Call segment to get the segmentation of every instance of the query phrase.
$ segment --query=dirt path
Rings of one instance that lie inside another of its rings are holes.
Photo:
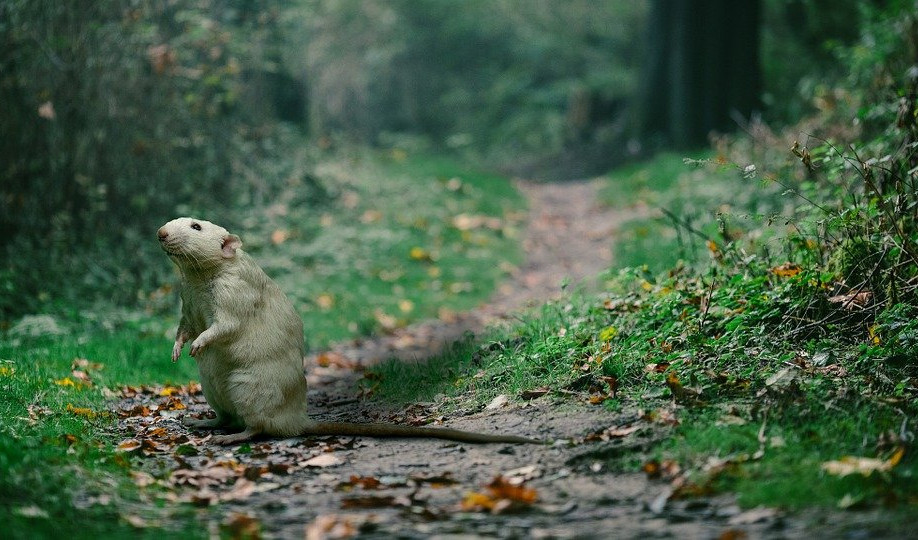
[[[600,204],[597,182],[542,183],[519,181],[516,186],[527,198],[530,210],[523,244],[526,260],[499,289],[489,302],[473,311],[459,314],[449,320],[426,321],[400,329],[389,335],[337,344],[331,351],[344,355],[354,364],[368,366],[390,358],[421,360],[429,358],[470,331],[476,334],[487,325],[500,322],[516,311],[538,304],[559,294],[563,280],[568,280],[572,286],[581,283],[589,287],[597,275],[612,264],[611,237],[621,224],[643,212],[614,210]],[[307,370],[317,378],[309,382],[319,385],[329,382],[316,367],[315,355],[307,360]]]
[[[258,529],[266,536],[292,538],[332,538],[356,535],[368,538],[476,538],[608,538],[669,537],[688,538],[801,537],[807,534],[800,516],[791,518],[769,509],[742,512],[731,497],[670,499],[672,487],[668,479],[650,479],[644,472],[610,473],[603,464],[613,458],[645,455],[659,439],[661,431],[650,425],[605,441],[570,444],[586,435],[618,426],[638,425],[638,411],[613,412],[547,396],[519,405],[507,405],[441,419],[437,403],[419,404],[394,412],[354,399],[355,370],[338,367],[318,367],[312,358],[307,363],[312,413],[325,420],[400,421],[435,418],[447,426],[468,430],[512,433],[554,440],[552,445],[472,445],[430,440],[308,439],[266,440],[242,447],[221,448],[208,443],[208,437],[182,429],[176,418],[208,410],[201,394],[193,391],[183,399],[187,410],[168,411],[171,397],[156,389],[122,399],[119,410],[136,411],[137,403],[160,406],[158,417],[128,414],[120,425],[141,442],[155,434],[159,443],[140,447],[174,500],[202,504],[223,503],[205,517],[213,531],[236,533]],[[611,235],[631,215],[599,206],[596,183],[519,184],[530,201],[530,216],[525,243],[527,261],[488,305],[450,321],[433,321],[410,326],[390,336],[342,344],[334,350],[363,366],[391,357],[426,359],[468,330],[477,331],[516,310],[559,293],[562,278],[576,282],[596,275],[611,263]],[[500,475],[508,483],[494,492],[485,487]],[[461,507],[463,502],[493,507],[490,512]],[[176,445],[185,445],[195,450],[179,453]]]

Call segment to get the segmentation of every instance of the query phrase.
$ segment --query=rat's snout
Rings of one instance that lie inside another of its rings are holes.
[[[158,231],[158,237],[160,241],[163,241],[167,239],[168,235],[168,233],[165,227],[161,227]]]

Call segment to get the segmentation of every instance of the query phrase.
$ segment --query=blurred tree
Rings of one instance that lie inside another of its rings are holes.
[[[655,0],[648,19],[648,51],[641,88],[637,98],[635,131],[643,141],[687,147],[703,144],[711,130],[729,130],[735,125],[734,114],[747,118],[760,106],[761,81],[759,55],[760,0]]]
[[[27,312],[61,294],[92,295],[93,291],[107,291],[120,300],[131,300],[156,269],[168,269],[167,264],[151,265],[147,257],[130,256],[144,251],[156,226],[176,214],[207,207],[212,214],[243,200],[267,199],[269,190],[256,174],[246,174],[261,153],[271,119],[271,80],[283,74],[279,64],[278,2],[229,1],[221,3],[180,0],[165,2],[128,2],[121,0],[100,0],[84,4],[49,0],[6,0],[0,3],[0,200],[0,315]]]

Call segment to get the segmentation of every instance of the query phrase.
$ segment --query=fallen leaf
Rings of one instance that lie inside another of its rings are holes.
[[[155,483],[155,478],[151,474],[141,471],[131,471],[131,476],[134,480],[135,485],[141,488],[146,487]]]
[[[128,453],[136,451],[140,449],[142,445],[141,441],[134,439],[126,439],[118,444],[115,450],[119,452],[128,452]]]
[[[791,277],[795,276],[801,272],[802,270],[800,266],[794,263],[787,262],[779,266],[774,267],[770,270],[773,274],[779,277]]]
[[[495,397],[485,408],[485,410],[495,410],[506,406],[509,402],[508,396],[502,394]]]
[[[421,247],[416,246],[410,249],[409,255],[412,260],[423,261],[431,261],[432,258],[429,252]]]
[[[225,532],[232,538],[248,538],[255,539],[260,538],[260,525],[257,519],[247,514],[241,513],[236,513],[231,515],[227,521],[221,525],[221,529]]]
[[[335,303],[335,299],[333,295],[328,293],[323,293],[318,296],[315,301],[319,308],[323,310],[328,310],[334,307]]]
[[[310,459],[300,462],[299,465],[306,467],[330,467],[343,464],[345,461],[341,458],[331,453],[323,453]]]
[[[520,483],[514,483],[501,476],[496,476],[486,487],[490,494],[474,492],[468,492],[459,506],[464,511],[489,511],[494,514],[498,514],[527,507],[538,500],[537,492],[533,489],[525,487]]]
[[[151,526],[149,522],[143,518],[139,516],[131,514],[124,514],[120,517],[130,525],[136,528],[147,528]]]
[[[736,515],[729,518],[728,523],[730,525],[747,525],[756,523],[777,517],[779,513],[778,509],[759,506]]]
[[[550,388],[547,386],[542,386],[537,388],[529,390],[524,391],[520,394],[520,398],[528,400],[534,399],[542,396],[550,392]]]
[[[317,516],[314,521],[309,524],[306,529],[306,540],[327,540],[349,538],[357,535],[358,529],[353,522],[354,516],[327,515]]]
[[[404,313],[410,313],[414,308],[414,304],[412,301],[405,299],[399,301],[399,309]]]
[[[317,365],[324,367],[336,367],[346,369],[355,369],[361,366],[359,363],[352,360],[346,356],[340,353],[332,351],[326,351],[319,354],[316,358]]]
[[[538,496],[536,490],[508,481],[505,477],[498,475],[487,485],[487,489],[496,497],[526,504],[532,504],[538,500]]]
[[[599,333],[599,337],[600,341],[606,342],[612,340],[618,333],[618,329],[614,326],[608,326]]]
[[[515,485],[519,485],[526,481],[536,478],[541,476],[541,472],[536,465],[530,465],[504,472],[502,476],[510,483]]]
[[[342,498],[341,505],[342,509],[361,509],[384,508],[406,506],[400,502],[406,500],[392,495],[383,496],[372,495],[368,496],[348,497]]]
[[[290,232],[285,229],[275,229],[271,234],[271,240],[272,244],[277,245],[284,243],[290,236]]]
[[[869,304],[873,296],[872,292],[868,291],[863,291],[859,292],[854,292],[847,294],[832,296],[828,298],[829,303],[840,304],[846,309],[851,310],[859,309]]]
[[[339,483],[335,490],[342,491],[349,491],[356,487],[360,487],[366,490],[377,490],[387,488],[376,477],[368,476],[362,476],[352,475],[348,482]]]
[[[49,120],[53,120],[56,118],[56,114],[53,103],[50,101],[46,101],[40,105],[37,111],[40,117]]]
[[[892,470],[901,460],[905,452],[905,447],[899,447],[892,455],[889,459],[885,460],[874,458],[870,458],[851,456],[846,456],[838,460],[830,461],[823,463],[821,467],[827,473],[838,476],[845,476],[853,474],[860,474],[865,477],[869,476],[875,472],[884,472]]]
[[[79,416],[83,416],[92,419],[99,415],[98,413],[89,408],[81,407],[75,407],[69,403],[66,407],[66,411]]]

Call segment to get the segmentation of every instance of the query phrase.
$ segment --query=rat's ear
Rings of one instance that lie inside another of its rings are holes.
[[[236,253],[236,250],[242,247],[241,239],[236,235],[232,234],[228,234],[223,238],[222,245],[222,256],[227,259],[235,257]]]

